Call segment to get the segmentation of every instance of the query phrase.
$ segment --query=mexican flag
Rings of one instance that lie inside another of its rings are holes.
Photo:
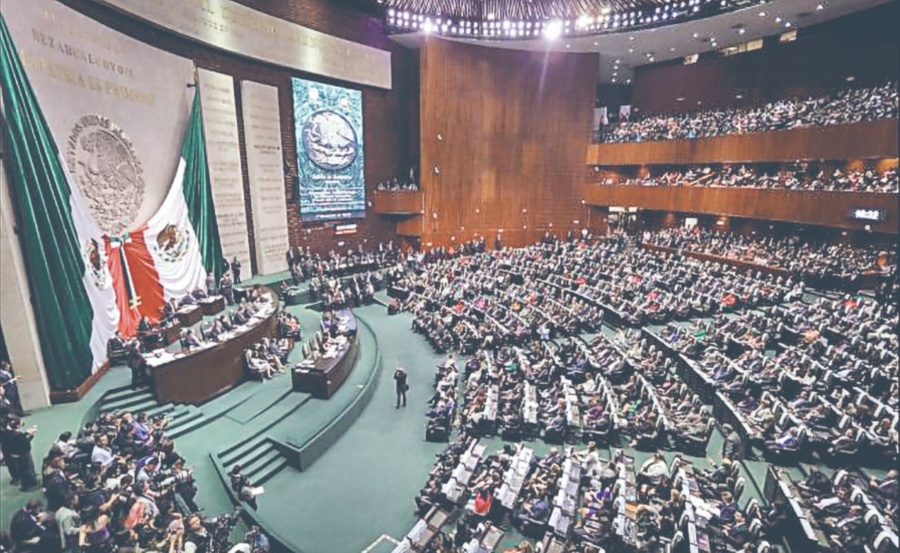
[[[199,97],[195,97],[175,178],[159,211],[142,226],[117,236],[104,235],[92,217],[83,198],[68,171],[19,58],[4,19],[0,15],[0,83],[2,90],[3,126],[9,194],[26,269],[42,356],[52,390],[73,390],[107,362],[106,343],[116,330],[131,336],[143,314],[156,321],[163,303],[168,297],[177,297],[204,285],[208,270],[220,274],[223,260],[211,194],[204,142]]]
[[[146,223],[120,236],[114,237],[105,236],[107,264],[114,285],[116,301],[120,316],[117,327],[122,336],[134,336],[141,318],[145,316],[154,323],[161,318],[164,303],[172,298],[178,299],[199,288],[205,288],[208,272],[218,278],[224,265],[211,191],[203,134],[202,115],[199,94],[195,96],[175,177],[161,206]]]

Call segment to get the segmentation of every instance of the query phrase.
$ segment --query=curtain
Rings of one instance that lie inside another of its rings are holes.
[[[207,273],[214,274],[217,283],[221,277],[224,269],[224,261],[211,189],[211,184],[206,153],[200,94],[196,93],[194,99],[191,114],[182,149],[182,157],[186,164],[183,181],[184,198],[188,208],[188,215],[197,237],[204,267]]]
[[[93,356],[90,347],[93,312],[83,281],[85,267],[70,210],[70,191],[54,140],[20,61],[5,21],[0,14],[0,81],[4,108],[3,125],[7,148],[6,167],[10,184],[10,191],[23,253],[40,344],[48,380],[53,391],[75,389],[92,373]]]

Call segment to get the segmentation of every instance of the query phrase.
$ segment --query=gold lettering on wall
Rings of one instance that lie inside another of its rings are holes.
[[[75,69],[59,64],[41,56],[34,56],[23,50],[20,50],[20,58],[27,71],[37,71],[50,77],[70,85],[106,94],[120,99],[139,104],[150,105],[155,105],[155,98],[153,94],[81,73]]]
[[[389,52],[329,35],[262,13],[230,0],[94,0],[114,7],[179,34],[231,52],[270,63],[359,84],[391,89],[391,56]]]

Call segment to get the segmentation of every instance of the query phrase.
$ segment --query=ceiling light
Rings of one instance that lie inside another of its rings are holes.
[[[819,11],[823,10],[825,6],[823,6],[825,5],[821,3],[817,5],[816,10]]]
[[[766,15],[767,15],[765,11],[762,11],[758,13],[759,17],[766,17]]]
[[[566,44],[565,48],[566,47],[568,49],[572,48],[571,47],[571,45],[570,44]]]
[[[634,36],[630,36],[629,39],[630,41],[634,41],[635,39],[635,37]]]
[[[853,76],[849,76],[844,79],[848,82],[852,82],[855,81],[855,77]]]
[[[785,22],[784,26],[787,28],[790,28],[792,25],[792,23],[788,21],[789,22]]]
[[[669,50],[670,52],[674,52],[675,50],[675,48],[674,47],[670,47]]]
[[[547,39],[553,40],[559,37],[562,33],[562,24],[559,20],[555,20],[548,23],[545,28],[544,33]]]
[[[694,32],[692,36],[693,36],[694,39],[697,39],[699,37],[699,33],[695,32]]]
[[[746,29],[744,28],[739,28],[738,30],[738,34],[742,35],[746,33]]]
[[[776,17],[775,20],[776,23],[781,23],[782,19],[780,16],[778,17]]]
[[[686,99],[683,97],[677,97],[676,100],[676,102],[682,102]]]
[[[635,52],[634,51],[634,48],[629,48],[628,52],[631,53]]]

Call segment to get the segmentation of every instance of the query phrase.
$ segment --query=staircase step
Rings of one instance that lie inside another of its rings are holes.
[[[287,467],[288,463],[287,459],[283,456],[279,456],[279,458],[273,462],[263,470],[260,470],[258,474],[250,479],[254,486],[260,486]]]
[[[276,460],[281,457],[281,453],[271,445],[270,441],[260,447],[263,451],[263,455],[254,455],[255,459],[251,460],[247,460],[241,459],[242,472],[249,477],[251,481],[255,481],[254,476],[260,471]]]
[[[229,451],[219,454],[219,458],[224,466],[229,468],[241,459],[248,458],[261,447],[261,444],[267,440],[267,436],[263,433],[251,437],[251,439],[241,442],[240,446]]]
[[[263,437],[263,439],[252,442],[254,445],[242,451],[243,454],[238,456],[230,455],[230,461],[224,465],[230,470],[234,464],[240,464],[245,469],[254,464],[262,458],[268,456],[272,451],[276,451],[273,444]]]
[[[201,413],[187,422],[178,426],[170,431],[167,435],[172,439],[177,438],[186,434],[194,431],[210,423],[210,419],[206,417]]]
[[[234,459],[252,448],[254,441],[264,439],[267,431],[298,409],[311,398],[311,394],[302,394],[303,398],[297,398],[294,392],[278,403],[268,409],[258,417],[254,418],[254,433],[245,439],[236,442],[217,453],[224,465],[227,458]]]
[[[148,417],[153,417],[161,415],[171,416],[171,414],[175,409],[175,405],[169,403],[165,404],[159,405],[151,409],[144,411]]]
[[[140,388],[134,389],[129,386],[111,390],[103,396],[103,402],[112,402],[130,397],[148,394],[148,390],[144,388]]]
[[[101,411],[107,412],[116,411],[126,411],[138,412],[152,408],[160,404],[153,397],[149,392],[144,394],[127,397],[108,402],[104,401],[101,406]]]

